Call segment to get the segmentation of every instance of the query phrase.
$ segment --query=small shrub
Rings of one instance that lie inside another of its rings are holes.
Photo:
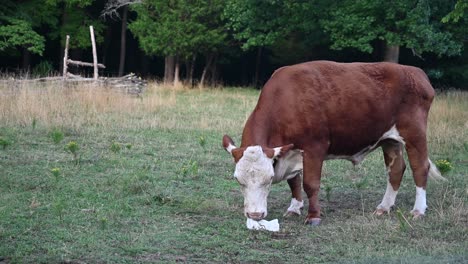
[[[35,118],[33,118],[32,122],[31,126],[32,124],[32,129],[34,130],[36,128],[37,124],[37,119]]]
[[[436,166],[442,174],[446,174],[447,173],[453,169],[453,166],[449,160],[445,159],[439,159],[441,160],[437,160],[435,163]]]
[[[57,179],[59,178],[61,170],[59,169],[61,168],[52,168],[51,171],[52,175]]]
[[[159,205],[163,205],[172,203],[175,200],[169,196],[162,195],[156,194],[158,195],[155,195],[151,198]]]
[[[7,148],[6,147],[11,145],[11,143],[8,139],[1,137],[0,138],[0,146],[1,146],[3,150]]]
[[[355,182],[355,187],[360,190],[362,190],[368,188],[369,186],[368,178],[365,178],[365,177],[359,180],[360,181]]]
[[[121,145],[117,142],[113,142],[110,147],[110,150],[115,153],[116,153],[120,152],[121,148]]]
[[[332,187],[329,185],[325,185],[325,188],[324,188],[326,196],[326,199],[329,203],[331,200]]]
[[[106,229],[108,225],[108,219],[105,217],[101,217],[99,220],[99,224],[101,229]]]
[[[50,61],[44,60],[34,66],[32,70],[32,74],[35,76],[48,76],[52,74],[54,70],[53,64]]]
[[[66,206],[65,201],[62,199],[60,199],[55,202],[54,202],[52,206],[54,213],[58,216],[61,221],[63,220],[63,217]]]
[[[78,164],[79,160],[78,159],[78,153],[79,147],[76,141],[70,141],[67,145],[66,143],[65,150],[66,150],[72,154],[74,158],[76,164]]]
[[[55,128],[50,134],[51,137],[54,143],[56,144],[60,143],[63,139],[64,137],[64,133],[59,129]]]
[[[206,141],[205,137],[201,136],[199,138],[199,145],[204,149],[202,150],[206,151]]]
[[[126,144],[126,149],[130,150],[132,147],[132,145],[130,144]]]
[[[183,177],[191,175],[193,176],[197,176],[198,175],[198,171],[199,169],[197,161],[193,161],[191,159],[188,163],[183,165],[180,170],[181,173]]]

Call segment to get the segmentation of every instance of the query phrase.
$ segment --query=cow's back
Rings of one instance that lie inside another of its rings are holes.
[[[339,63],[324,61],[316,61],[281,68],[274,73],[263,89],[256,108],[246,125],[246,130],[252,130],[254,126],[269,130],[269,136],[267,144],[275,144],[275,142],[290,141],[298,146],[306,145],[311,141],[330,141],[330,153],[347,155],[352,154],[375,141],[401,118],[415,111],[428,112],[434,92],[424,72],[417,68],[390,63]]]

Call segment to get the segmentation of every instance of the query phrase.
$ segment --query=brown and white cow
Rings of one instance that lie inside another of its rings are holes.
[[[428,112],[435,93],[425,73],[418,68],[390,63],[338,63],[326,61],[314,61],[281,68],[275,71],[263,88],[256,106],[246,123],[244,128],[240,147],[236,147],[228,135],[223,136],[223,146],[233,157],[236,164],[234,176],[240,184],[244,195],[244,213],[248,218],[259,220],[267,216],[267,197],[272,183],[287,180],[292,192],[292,200],[286,214],[300,214],[303,203],[301,195],[301,183],[308,197],[309,206],[306,224],[316,225],[320,224],[320,207],[318,199],[322,166],[325,159],[346,159],[356,164],[362,161],[366,155],[378,147],[382,147],[388,174],[388,183],[382,202],[377,206],[376,215],[388,212],[394,203],[406,165],[403,158],[403,147],[406,149],[416,185],[416,198],[412,213],[414,217],[424,215],[426,208],[426,185],[428,176],[439,179],[443,178],[428,158],[426,135]]]

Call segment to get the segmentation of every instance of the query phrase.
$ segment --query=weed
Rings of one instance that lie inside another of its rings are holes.
[[[368,188],[369,184],[369,181],[367,177],[365,177],[355,182],[355,186],[358,190],[362,190]]]
[[[126,146],[126,149],[130,150],[132,148],[132,144],[126,144],[125,148]]]
[[[55,144],[59,144],[63,139],[64,137],[64,133],[59,129],[57,128],[55,128],[51,131],[50,136]]]
[[[206,140],[204,136],[200,136],[198,141],[200,146],[202,147],[205,152],[206,152]]]
[[[451,162],[447,159],[440,159],[435,162],[435,164],[436,166],[442,174],[446,174],[447,173],[453,169],[453,166]]]
[[[101,229],[106,229],[108,226],[108,219],[105,217],[100,217],[99,220],[99,225]]]
[[[331,185],[325,185],[325,189],[324,187],[327,202],[330,202],[331,201],[332,187]]]
[[[55,214],[59,217],[60,221],[63,221],[63,217],[66,206],[65,201],[61,198],[58,199],[58,200],[53,203],[52,207]]]
[[[110,150],[114,153],[119,153],[121,150],[121,145],[117,142],[113,142],[110,147]]]
[[[4,151],[6,148],[6,147],[11,145],[11,141],[5,138],[1,137],[0,138],[0,145]]]
[[[190,176],[194,177],[198,176],[199,169],[197,161],[190,160],[180,168],[180,173],[183,177]]]
[[[76,165],[79,163],[79,159],[78,154],[79,147],[78,143],[74,141],[70,141],[70,142],[66,144],[65,149],[66,150],[72,154]]]
[[[57,182],[60,176],[61,172],[60,168],[52,168],[50,172],[51,172],[51,173],[54,177]]]
[[[170,196],[159,195],[155,195],[151,198],[159,205],[162,205],[169,204],[174,202],[173,198],[169,197]]]
[[[412,230],[413,228],[413,226],[412,226],[404,215],[400,208],[399,207],[396,211],[396,215],[399,222],[399,224],[400,230],[406,232],[409,226]]]
[[[33,130],[35,130],[35,129],[37,125],[37,119],[38,118],[34,117],[31,124]]]

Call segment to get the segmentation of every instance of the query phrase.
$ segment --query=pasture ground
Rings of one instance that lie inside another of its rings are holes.
[[[305,216],[286,218],[282,216],[290,202],[290,191],[285,181],[273,186],[269,199],[269,219],[279,218],[281,232],[248,231],[245,226],[245,218],[242,214],[243,198],[237,183],[232,177],[234,168],[232,159],[221,147],[222,134],[228,133],[239,143],[243,123],[255,105],[259,91],[237,88],[206,90],[167,89],[152,83],[141,97],[134,97],[105,88],[82,85],[65,87],[54,85],[2,82],[0,89],[0,263],[170,263],[177,262],[200,263],[303,263],[324,262],[359,263],[468,263],[468,213],[466,204],[468,193],[468,93],[452,92],[438,95],[430,114],[428,137],[431,160],[448,159],[454,168],[445,175],[447,182],[428,182],[428,213],[422,220],[412,220],[409,213],[414,203],[415,190],[410,169],[406,172],[397,200],[397,207],[388,215],[378,217],[371,214],[384,194],[386,183],[385,168],[381,151],[377,150],[356,168],[348,161],[327,161],[323,172],[321,198],[323,217],[321,226],[315,228],[302,225]],[[78,148],[75,155],[70,153],[72,140]]]

